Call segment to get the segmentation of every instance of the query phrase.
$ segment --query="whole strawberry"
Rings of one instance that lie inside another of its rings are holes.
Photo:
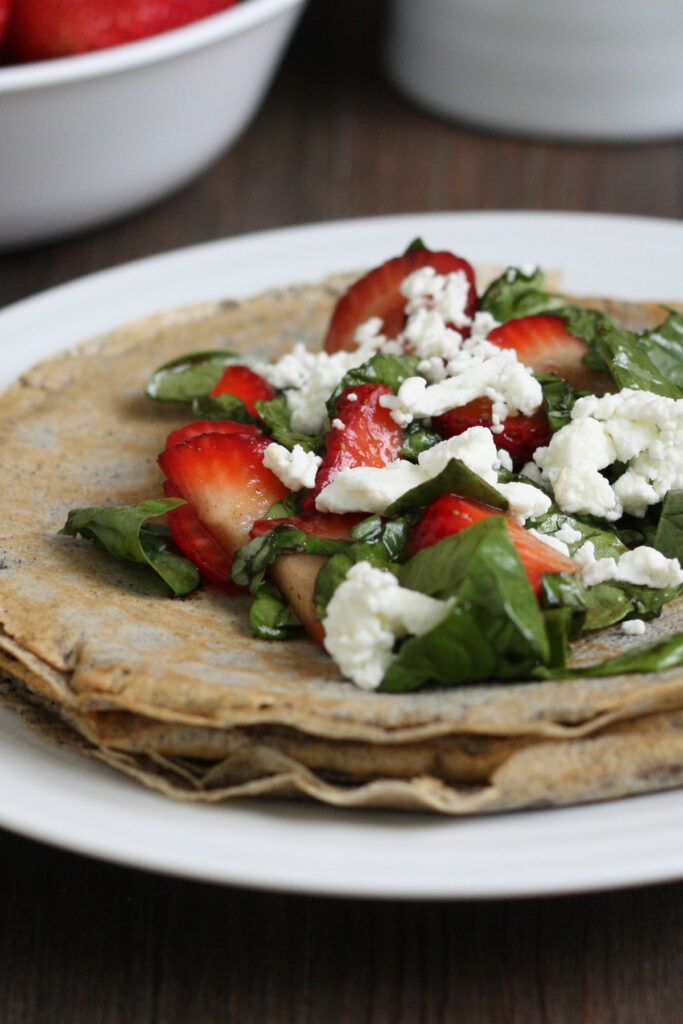
[[[106,48],[141,39],[181,26],[232,6],[237,0],[102,0],[13,0],[11,25],[8,32],[7,47],[9,58],[19,62],[35,61],[83,53]],[[2,23],[2,6],[10,0],[0,0],[0,27]]]

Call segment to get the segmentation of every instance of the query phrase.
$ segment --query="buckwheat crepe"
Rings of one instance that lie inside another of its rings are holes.
[[[194,307],[151,318],[100,337],[34,368],[4,394],[0,408],[0,447],[3,467],[0,511],[0,695],[46,735],[91,755],[173,797],[211,802],[237,796],[308,796],[339,806],[423,808],[457,814],[605,799],[683,784],[683,672],[679,669],[661,673],[535,683],[477,685],[404,694],[364,693],[342,679],[328,656],[307,639],[273,643],[252,638],[248,623],[249,598],[229,594],[207,584],[183,599],[170,599],[163,584],[143,568],[115,561],[88,542],[58,535],[70,508],[135,502],[162,494],[162,477],[155,460],[169,431],[189,421],[188,410],[149,401],[142,392],[152,370],[175,355],[222,345],[263,356],[277,356],[299,339],[317,348],[332,306],[345,280],[274,291],[247,301]],[[580,641],[574,650],[577,665],[626,650],[640,642],[614,628]],[[599,305],[627,326],[652,326],[664,317],[660,306]],[[683,629],[683,600],[678,600],[647,628],[649,640]]]

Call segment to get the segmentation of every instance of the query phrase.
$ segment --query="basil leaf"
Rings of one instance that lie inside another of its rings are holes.
[[[361,541],[367,543],[382,543],[391,559],[400,560],[404,559],[405,548],[410,530],[420,516],[417,510],[405,515],[385,520],[378,515],[373,515],[354,526],[351,531],[351,536],[354,541]]]
[[[480,302],[480,309],[491,314],[498,322],[504,322],[510,319],[557,309],[566,305],[566,298],[548,292],[545,288],[545,276],[537,267],[531,274],[525,274],[521,269],[510,267],[486,288]]]
[[[253,635],[262,639],[275,640],[287,639],[303,630],[302,624],[286,600],[279,591],[270,581],[264,580],[258,590],[251,606],[249,616]]]
[[[228,419],[247,424],[261,425],[259,418],[251,415],[248,411],[245,402],[238,396],[228,393],[223,393],[213,397],[207,396],[194,399],[192,404],[194,413],[198,418],[214,420]]]
[[[425,427],[421,421],[413,420],[404,430],[404,443],[398,457],[411,461],[416,462],[420,454],[444,439],[440,434]]]
[[[683,389],[683,315],[675,311],[671,311],[667,320],[656,328],[639,335],[640,345],[664,377],[679,387]]]
[[[570,422],[572,408],[579,398],[590,394],[590,392],[576,389],[566,381],[552,373],[539,373],[534,375],[541,385],[543,396],[543,407],[547,415],[552,430],[556,431]]]
[[[236,353],[223,349],[204,351],[180,356],[164,364],[156,370],[148,382],[145,392],[149,398],[160,401],[180,402],[189,403],[195,400],[209,395],[214,386],[220,379],[227,365],[235,362],[240,358]]]
[[[509,506],[507,500],[493,487],[472,471],[460,459],[452,458],[437,476],[411,489],[397,499],[386,508],[385,516],[392,517],[429,504],[443,493],[454,493],[471,498],[506,512]]]
[[[683,560],[683,490],[669,491],[665,498],[653,541],[653,546],[667,557]]]
[[[596,558],[614,557],[618,558],[628,549],[616,533],[605,526],[601,520],[596,521],[588,517],[584,519],[579,519],[561,511],[554,505],[547,512],[528,524],[540,533],[549,536],[554,536],[563,526],[568,526],[582,535],[579,540],[567,545],[572,555],[587,541],[591,541],[594,545]]]
[[[231,575],[232,580],[240,585],[249,587],[253,594],[257,591],[264,579],[266,570],[279,555],[287,553],[296,553],[330,556],[350,545],[348,540],[319,537],[287,524],[280,524],[250,541],[236,552]]]
[[[673,588],[651,588],[646,586],[613,580],[609,580],[586,589],[586,612],[585,631],[601,629],[615,624],[629,617],[636,617],[650,619],[659,615],[662,607],[675,598],[680,591]]]
[[[178,597],[195,589],[200,581],[199,572],[189,560],[169,550],[166,543],[170,532],[156,528],[153,524],[146,528],[144,523],[184,504],[182,499],[169,498],[147,500],[135,505],[112,507],[95,507],[74,509],[69,512],[65,526],[60,530],[61,534],[73,536],[79,534],[118,559],[149,565]]]
[[[263,518],[264,520],[291,518],[299,515],[302,510],[303,499],[306,492],[302,490],[297,492],[289,492],[282,500],[274,503]]]
[[[537,665],[549,665],[552,651],[542,614],[502,517],[492,516],[419,552],[398,570],[401,585],[442,599],[453,598],[455,603],[444,620],[422,636],[410,638],[404,642],[384,678],[381,688],[393,692],[416,689],[429,681],[452,685],[488,679],[510,679],[527,677]]]
[[[385,385],[389,386],[396,392],[405,379],[410,377],[419,376],[417,366],[420,361],[419,357],[411,355],[393,355],[380,352],[371,357],[367,362],[347,372],[332,393],[327,403],[327,407],[330,418],[334,418],[336,401],[346,388],[368,383]]]
[[[291,413],[285,395],[280,395],[270,400],[256,400],[254,404],[268,433],[273,440],[291,450],[298,444],[306,451],[321,452],[324,448],[324,439],[296,432],[291,428]]]

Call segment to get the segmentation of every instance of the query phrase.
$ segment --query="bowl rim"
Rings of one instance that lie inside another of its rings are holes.
[[[160,62],[198,49],[247,30],[290,8],[304,4],[307,0],[242,0],[230,8],[201,18],[188,24],[150,37],[87,53],[22,64],[0,66],[0,95],[94,78]]]

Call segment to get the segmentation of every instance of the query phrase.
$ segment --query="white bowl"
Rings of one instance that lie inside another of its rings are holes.
[[[683,133],[683,3],[679,0],[438,0],[393,0],[387,24],[385,55],[388,75],[409,97],[437,113],[500,130],[569,139],[638,141]]]
[[[244,0],[229,10],[148,39],[84,55],[0,68],[0,246],[7,247],[43,241],[100,224],[150,203],[186,183],[221,153],[245,127],[263,97],[306,0]]]

